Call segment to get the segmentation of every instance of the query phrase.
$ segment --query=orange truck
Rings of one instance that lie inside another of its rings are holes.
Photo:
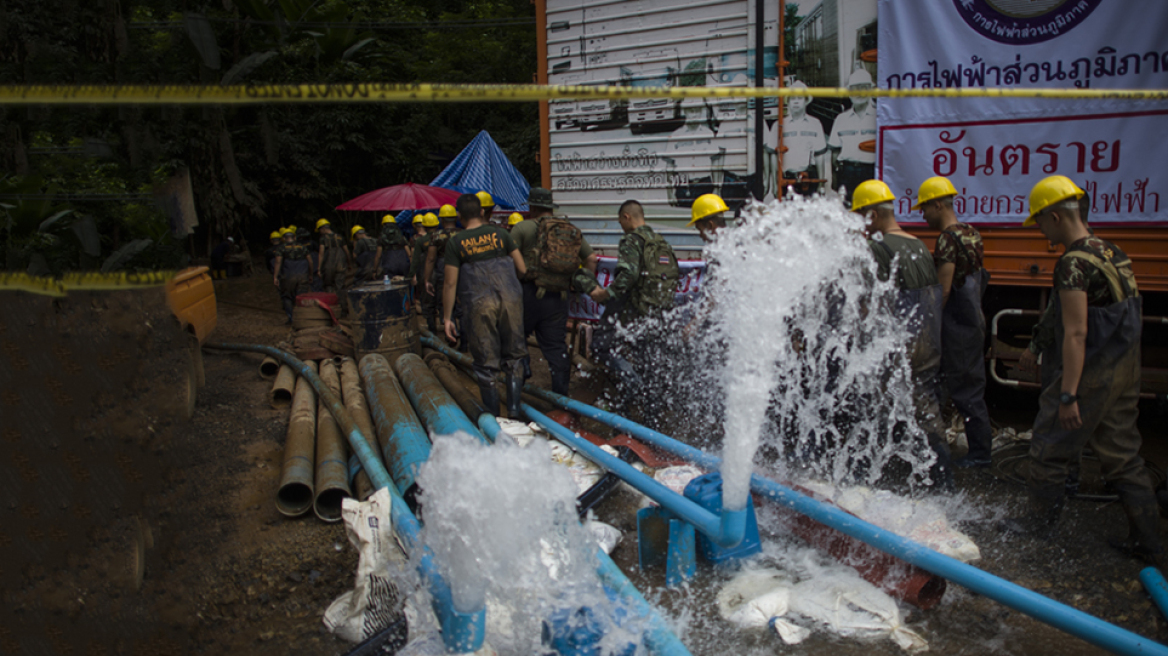
[[[984,305],[990,334],[985,347],[994,382],[1017,388],[1037,388],[1015,365],[1050,294],[1052,270],[1060,254],[1035,228],[1021,228],[1029,186],[1052,172],[1068,176],[1091,194],[1093,229],[1130,255],[1144,302],[1144,395],[1168,394],[1168,258],[1168,178],[1162,174],[1162,134],[1168,126],[1168,102],[1091,100],[1068,97],[1080,89],[1162,88],[1168,62],[1158,27],[1168,21],[1168,2],[1148,13],[1128,12],[1122,3],[1037,3],[1008,16],[993,3],[926,0],[821,0],[813,2],[742,0],[612,2],[608,0],[536,0],[539,84],[638,87],[830,87],[900,89],[944,87],[1049,88],[1068,92],[1060,100],[1007,98],[869,99],[859,96],[803,99],[800,103],[729,98],[561,99],[541,103],[541,183],[597,250],[613,255],[622,231],[615,218],[621,201],[639,199],[648,220],[682,258],[700,258],[701,241],[686,225],[693,200],[702,193],[719,193],[735,212],[752,199],[773,200],[798,180],[832,191],[872,177],[885,180],[897,195],[901,223],[932,246],[937,236],[911,208],[915,187],[934,174],[950,177],[973,212],[957,217],[978,227],[985,241],[985,264],[992,276]]]

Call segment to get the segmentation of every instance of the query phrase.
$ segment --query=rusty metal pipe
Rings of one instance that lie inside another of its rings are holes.
[[[307,378],[296,379],[295,393],[291,398],[292,407],[287,432],[281,479],[277,494],[276,507],[284,516],[295,517],[305,514],[312,508],[314,497],[314,471],[317,405],[313,389]],[[310,362],[305,365],[315,373],[316,365]],[[281,369],[292,370],[286,366]]]
[[[281,368],[281,365],[278,360],[270,356],[265,356],[260,366],[260,376],[265,380],[270,380],[275,378],[278,374]]]
[[[363,434],[370,436],[376,435],[372,419],[361,386],[361,380],[356,362],[350,357],[339,358],[339,369],[341,392],[346,409]],[[355,469],[351,458],[350,469],[356,473],[350,477],[350,483],[359,500],[364,500],[375,491],[367,473],[357,460]],[[383,455],[385,444],[381,441],[380,448],[373,451],[384,466]]]
[[[341,507],[343,499],[352,496],[348,481],[347,453],[346,444],[337,424],[323,399],[320,399],[317,415],[317,422],[315,494],[313,509],[317,517],[324,521],[333,523],[341,520]],[[334,360],[327,359],[321,361],[319,367],[320,378],[334,395],[340,395],[340,383]]]
[[[399,492],[411,508],[416,508],[417,489],[415,479],[419,468],[429,457],[431,445],[425,429],[417,416],[396,375],[384,356],[375,353],[364,356],[360,361],[359,368],[369,403],[369,411],[376,428],[377,439],[382,446],[386,467]]]
[[[282,409],[288,406],[293,400],[293,396],[297,382],[294,370],[290,367],[286,365],[281,365],[279,369],[270,392],[270,403],[273,408],[278,409]]]

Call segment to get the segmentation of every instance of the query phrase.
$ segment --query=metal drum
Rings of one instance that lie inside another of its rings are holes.
[[[348,290],[348,298],[353,318],[353,325],[356,333],[354,338],[357,361],[369,353],[380,353],[391,362],[404,353],[421,354],[420,335],[413,327],[412,298],[411,286],[404,281],[398,282],[376,282]]]

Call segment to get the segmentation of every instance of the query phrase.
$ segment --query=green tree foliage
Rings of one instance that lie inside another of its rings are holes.
[[[373,189],[407,181],[428,182],[482,129],[487,129],[530,180],[538,179],[538,112],[535,104],[411,104],[294,106],[0,108],[0,188],[6,213],[45,219],[62,210],[74,210],[49,227],[56,241],[47,248],[37,220],[25,218],[1,230],[8,268],[29,266],[34,253],[54,248],[62,254],[47,268],[97,268],[116,251],[137,240],[152,239],[164,251],[175,247],[167,241],[166,216],[149,201],[138,198],[180,170],[189,170],[202,237],[266,233],[285,223],[309,224],[343,201]],[[178,0],[108,0],[62,3],[33,0],[9,0],[0,6],[0,78],[15,84],[211,84],[423,82],[529,83],[536,68],[535,28],[530,0],[217,0],[213,3]],[[65,193],[84,198],[64,204],[42,199],[34,206],[13,196],[15,187],[44,196]],[[93,241],[72,228],[84,218],[100,233],[100,257],[86,254]],[[159,261],[165,254],[144,249],[127,266]],[[120,195],[130,200],[93,200],[94,195]]]

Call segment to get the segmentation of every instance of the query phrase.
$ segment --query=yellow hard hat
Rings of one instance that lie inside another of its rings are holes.
[[[388,214],[383,216],[381,223],[383,225],[386,223],[392,222],[396,221],[393,215]]]
[[[434,213],[430,212],[425,215],[425,218],[423,222],[423,226],[427,228],[437,227],[440,223],[438,217]]]
[[[509,216],[508,221],[508,226],[513,226],[524,220],[524,218],[519,212],[514,212]]]
[[[364,232],[364,228],[360,225],[354,225],[351,230],[351,238],[355,238],[355,235],[359,232]]]
[[[475,194],[479,200],[481,207],[486,208],[495,206],[495,204],[492,197],[488,192],[484,191],[480,191]]]
[[[281,230],[277,230],[270,233],[270,239],[280,239],[282,236],[282,232]]]
[[[856,211],[872,205],[884,202],[894,201],[895,197],[888,186],[883,181],[872,179],[860,183],[853,192],[852,201],[852,211]]]
[[[319,231],[323,226],[327,226],[331,225],[329,221],[325,218],[321,218],[316,222],[315,226],[315,230]]]
[[[687,227],[694,225],[697,221],[717,213],[729,211],[729,208],[721,197],[715,194],[706,194],[697,198],[694,202],[691,209],[691,220],[687,225]]]
[[[295,233],[297,231],[297,227],[293,224],[288,224],[290,225],[286,228],[287,232],[291,232]]]
[[[934,176],[922,182],[918,190],[918,196],[916,204],[911,209],[915,210],[919,209],[921,205],[932,200],[949,196],[955,196],[957,192],[954,186],[948,178],[940,176]]]
[[[438,218],[453,218],[457,217],[457,212],[453,205],[445,204],[439,208]]]
[[[295,228],[287,227],[282,227],[279,231],[281,237],[286,234],[295,232]]]
[[[1029,217],[1024,221],[1023,226],[1031,226],[1036,224],[1035,219],[1036,215],[1051,205],[1070,198],[1080,198],[1085,192],[1067,177],[1059,175],[1047,177],[1040,181],[1032,188],[1029,198]]]
[[[423,213],[418,213],[413,216],[411,223],[414,224],[423,224],[424,226],[425,214]]]

